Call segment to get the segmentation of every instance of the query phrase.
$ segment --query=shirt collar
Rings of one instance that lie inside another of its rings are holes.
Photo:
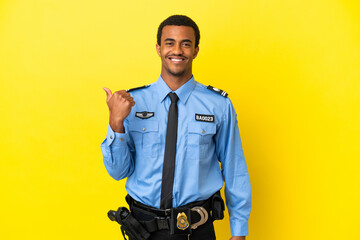
[[[195,80],[193,75],[187,82],[175,91],[175,92],[179,98],[180,102],[181,102],[184,104],[185,104],[189,97],[196,84]],[[158,88],[159,99],[161,103],[164,99],[165,99],[169,92],[173,92],[168,86],[162,78],[161,75],[156,83],[156,84]]]

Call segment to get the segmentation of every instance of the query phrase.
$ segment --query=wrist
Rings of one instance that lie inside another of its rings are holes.
[[[124,133],[125,131],[124,132],[124,127],[123,120],[114,120],[110,118],[110,122],[109,120],[110,126],[114,132],[120,133]]]
[[[245,236],[233,236],[229,239],[232,240],[245,240]]]

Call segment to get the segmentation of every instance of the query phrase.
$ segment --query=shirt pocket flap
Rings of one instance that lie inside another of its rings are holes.
[[[195,133],[203,135],[211,134],[215,134],[216,132],[216,124],[212,123],[208,123],[194,122],[190,122],[188,126],[188,132],[191,133]]]
[[[134,121],[130,123],[128,127],[129,131],[132,131],[144,133],[149,132],[157,132],[159,128],[159,125],[157,121],[143,120],[139,121]]]

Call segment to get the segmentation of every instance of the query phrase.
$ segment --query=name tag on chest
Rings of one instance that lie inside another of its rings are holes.
[[[215,120],[215,119],[214,115],[209,115],[199,114],[195,114],[195,120],[197,121],[210,122],[214,122]]]

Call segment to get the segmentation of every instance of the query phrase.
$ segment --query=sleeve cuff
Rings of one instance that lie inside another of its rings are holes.
[[[230,222],[231,231],[231,235],[234,236],[247,236],[248,234],[248,222],[232,221],[234,222]]]
[[[109,123],[108,127],[106,139],[107,139],[107,146],[113,145],[120,146],[127,143],[129,137],[127,133],[120,133],[114,132]]]

